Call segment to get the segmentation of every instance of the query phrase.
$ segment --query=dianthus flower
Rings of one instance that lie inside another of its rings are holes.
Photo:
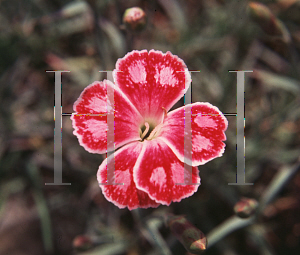
[[[228,124],[226,119],[218,108],[208,103],[194,103],[189,105],[191,110],[191,145],[192,151],[189,158],[192,171],[186,171],[184,146],[185,134],[185,106],[168,112],[175,103],[184,95],[191,83],[191,77],[185,64],[181,59],[168,52],[164,54],[160,51],[150,50],[148,51],[132,51],[117,61],[113,75],[115,84],[107,80],[101,82],[97,81],[86,87],[74,105],[75,114],[71,117],[74,131],[80,143],[88,152],[101,154],[107,152],[107,113],[114,111],[114,144],[116,152],[104,160],[98,169],[97,178],[103,194],[106,198],[120,208],[128,207],[128,209],[156,207],[160,204],[168,205],[172,202],[178,202],[196,192],[200,183],[199,171],[197,167],[223,154],[225,145],[222,141],[226,140],[225,132]],[[124,185],[102,185],[107,183],[107,165],[114,161],[114,181]],[[114,91],[113,103],[107,95],[108,88]],[[190,178],[195,185],[186,184],[185,178]]]

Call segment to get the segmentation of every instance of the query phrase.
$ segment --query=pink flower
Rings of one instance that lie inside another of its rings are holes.
[[[160,204],[168,205],[172,202],[178,202],[197,191],[200,181],[199,172],[197,167],[223,154],[225,145],[222,141],[226,140],[225,132],[228,124],[226,119],[218,108],[208,103],[195,103],[191,104],[192,153],[189,159],[192,164],[192,173],[186,170],[184,164],[185,106],[167,113],[170,109],[186,92],[191,81],[191,77],[183,61],[169,52],[165,54],[159,51],[149,50],[129,52],[124,58],[118,60],[114,72],[115,85],[109,81],[95,82],[85,88],[74,105],[74,110],[77,114],[71,117],[75,134],[81,146],[91,153],[107,153],[107,118],[106,113],[114,108],[114,136],[115,148],[119,149],[114,153],[115,169],[115,183],[124,183],[124,185],[104,185],[100,183],[107,183],[107,159],[102,162],[97,173],[97,178],[103,194],[106,198],[120,208],[128,207],[128,209],[156,207]],[[114,104],[107,97],[107,86],[114,90]],[[184,182],[185,178],[190,178],[195,185],[176,185]],[[112,162],[109,156],[108,163]],[[94,114],[89,116],[87,113]]]

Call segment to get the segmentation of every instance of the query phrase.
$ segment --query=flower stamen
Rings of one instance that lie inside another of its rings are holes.
[[[164,117],[168,116],[167,115],[167,111],[166,108],[162,107],[161,107],[164,111]]]
[[[146,123],[144,124],[146,128],[143,133],[142,132],[141,139],[143,139],[145,137],[148,132],[150,127],[149,126],[148,122],[144,122]]]
[[[157,136],[163,124],[162,123],[160,124],[153,129],[149,136],[150,137],[145,138],[148,140],[150,140]]]

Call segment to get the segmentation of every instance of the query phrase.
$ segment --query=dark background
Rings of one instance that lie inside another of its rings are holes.
[[[189,254],[157,216],[168,212],[185,217],[205,234],[220,230],[218,226],[232,216],[234,204],[242,197],[255,198],[262,204],[272,181],[277,180],[269,203],[265,203],[254,223],[229,234],[207,250],[205,254],[300,254],[300,174],[291,170],[299,168],[300,142],[300,66],[299,62],[300,38],[300,2],[295,0],[262,1],[275,15],[264,20],[259,19],[259,10],[250,16],[248,1],[186,0],[73,1],[61,0],[1,0],[0,5],[0,255],[84,254],[89,255],[122,254],[126,255],[147,254]],[[228,116],[229,126],[226,132],[227,140],[224,156],[199,167],[202,184],[194,195],[177,203],[152,209],[133,210],[119,209],[104,198],[96,181],[96,172],[105,156],[87,153],[79,144],[68,116],[62,116],[63,134],[63,182],[71,182],[72,186],[45,186],[45,182],[53,182],[54,134],[53,105],[54,97],[54,74],[44,72],[48,70],[71,70],[62,74],[62,112],[71,114],[73,104],[84,88],[95,80],[103,80],[99,70],[113,70],[116,60],[134,49],[152,49],[171,52],[184,60],[190,70],[202,70],[193,74],[192,101],[210,102],[225,113],[236,113],[236,74],[227,70],[255,70],[246,74],[245,96],[246,182],[253,182],[254,186],[228,186],[236,177],[236,116]],[[126,30],[121,20],[126,8],[140,6],[147,14],[148,22],[144,30],[140,32]],[[72,244],[77,235],[85,235],[92,239],[94,246],[83,253],[75,250]],[[278,174],[285,170],[288,174],[286,183]]]

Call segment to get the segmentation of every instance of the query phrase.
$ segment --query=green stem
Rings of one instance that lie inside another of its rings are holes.
[[[255,217],[253,216],[247,219],[242,219],[236,216],[232,216],[214,229],[207,235],[208,244],[207,248],[209,248],[222,239],[234,231],[243,228],[252,224],[255,222]]]
[[[151,235],[154,240],[155,245],[158,249],[162,255],[172,255],[172,254],[166,243],[160,233],[158,229],[162,222],[161,220],[154,218],[147,221],[146,226],[148,231]]]
[[[273,201],[280,191],[290,180],[294,175],[300,168],[300,163],[298,162],[292,167],[283,167],[276,175],[260,199],[258,208],[257,213],[261,213],[270,202]]]
[[[212,247],[216,243],[234,231],[242,228],[246,227],[255,223],[258,217],[263,211],[268,204],[273,201],[280,191],[288,182],[300,168],[300,157],[298,162],[293,166],[289,168],[284,166],[275,176],[263,194],[259,202],[257,211],[255,215],[247,219],[242,219],[236,216],[231,217],[211,231],[207,236],[208,244],[208,248]]]
[[[139,208],[132,211],[134,217],[137,222],[138,225],[140,230],[146,239],[154,246],[155,246],[161,255],[171,255],[172,253],[168,247],[168,246],[161,235],[158,229],[163,223],[163,221],[161,217],[148,219],[145,224],[145,219],[142,220],[140,207]]]
[[[29,174],[34,186],[33,190],[33,194],[37,210],[40,217],[41,226],[43,242],[44,243],[44,247],[47,253],[48,254],[52,253],[54,248],[53,244],[52,231],[50,214],[48,208],[45,198],[42,191],[40,176],[39,175],[38,170],[34,164],[28,163],[27,167]]]

